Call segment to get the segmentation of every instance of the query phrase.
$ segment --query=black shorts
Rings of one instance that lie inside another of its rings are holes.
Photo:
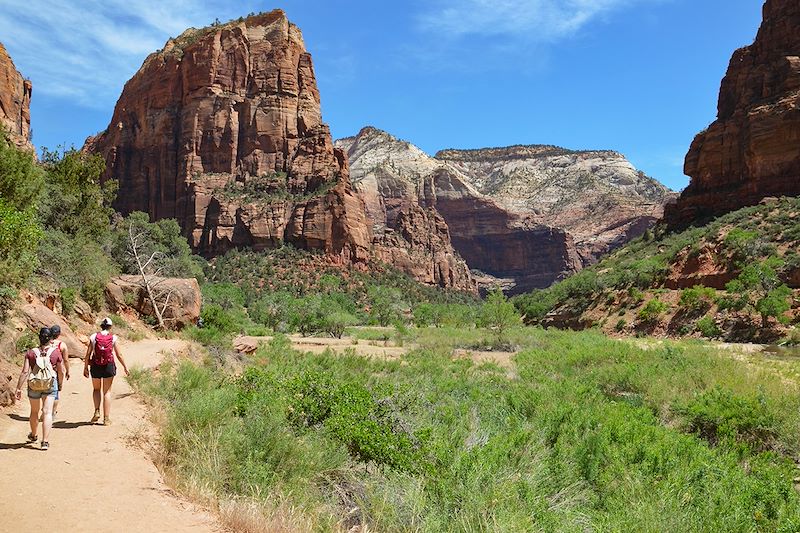
[[[113,378],[116,374],[116,366],[114,362],[112,362],[104,365],[100,365],[93,363],[90,364],[90,373],[91,377],[96,379],[105,378]]]

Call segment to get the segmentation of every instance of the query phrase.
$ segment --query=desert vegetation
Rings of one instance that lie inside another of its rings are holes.
[[[297,352],[280,333],[250,357],[241,371],[233,373],[217,356],[205,364],[183,363],[137,376],[136,387],[165,412],[160,463],[188,491],[209,487],[218,499],[245,498],[274,520],[275,514],[303,528],[332,530],[363,526],[379,531],[580,530],[791,531],[800,526],[800,499],[792,483],[797,471],[792,459],[800,449],[800,420],[796,380],[777,379],[772,371],[740,362],[698,341],[645,344],[610,339],[596,332],[567,332],[509,325],[503,335],[517,349],[512,372],[491,363],[480,364],[454,354],[456,349],[471,349],[497,334],[496,328],[443,326],[405,329],[415,347],[399,358],[389,359]],[[478,313],[497,316],[499,308]]]
[[[800,241],[800,201],[796,198],[781,198],[724,215],[706,225],[671,234],[661,227],[657,227],[595,265],[549,288],[515,298],[516,306],[530,324],[557,325],[579,328],[599,326],[605,330],[634,334],[659,333],[678,336],[698,334],[735,340],[755,340],[774,341],[791,332],[790,326],[797,321],[797,296],[790,287],[797,287],[797,274],[800,270],[800,257],[796,254]]]

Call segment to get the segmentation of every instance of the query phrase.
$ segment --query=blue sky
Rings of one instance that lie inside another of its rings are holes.
[[[760,22],[761,0],[409,0],[402,2],[347,0],[288,0],[284,1],[176,0],[169,2],[145,0],[0,0],[0,36],[22,74],[33,80],[32,125],[36,146],[81,145],[86,137],[106,127],[123,85],[139,67],[146,55],[189,26],[205,26],[216,18],[224,21],[254,11],[282,8],[301,29],[315,62],[325,118],[337,138],[354,134],[364,125],[373,125],[414,143],[430,154],[447,147],[470,148],[516,144],[554,144],[576,149],[615,149],[627,155],[637,167],[676,190],[689,183],[682,171],[683,158],[694,135],[715,119],[719,84],[734,49],[752,42]]]

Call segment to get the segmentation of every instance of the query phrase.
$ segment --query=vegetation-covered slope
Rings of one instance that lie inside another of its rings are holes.
[[[797,289],[800,285],[800,198],[781,198],[729,213],[701,227],[694,227],[679,233],[670,233],[659,227],[606,258],[598,264],[547,289],[519,297],[514,301],[529,323],[579,328],[599,326],[608,331],[680,335],[701,334],[708,337],[773,340],[790,331],[797,318]]]

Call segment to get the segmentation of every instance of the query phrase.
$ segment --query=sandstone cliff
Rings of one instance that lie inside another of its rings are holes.
[[[480,193],[491,198],[508,211],[524,216],[529,216],[541,224],[564,230],[571,235],[584,266],[595,262],[603,255],[640,235],[662,216],[664,203],[674,195],[661,184],[639,171],[621,154],[611,151],[575,151],[552,146],[511,146],[513,147],[472,150],[443,150],[435,157],[460,170]]]
[[[30,81],[23,78],[16,68],[2,43],[0,43],[0,127],[8,133],[12,142],[19,147],[33,149],[30,139],[30,102],[32,91],[32,85]]]
[[[412,206],[417,213],[417,227],[439,227],[436,231],[427,231],[443,244],[431,247],[450,258],[460,255],[471,268],[489,275],[485,280],[487,285],[501,282],[513,293],[549,286],[554,281],[579,269],[581,264],[570,236],[558,229],[542,225],[530,216],[510,212],[472,186],[469,178],[452,165],[432,158],[413,145],[374,128],[363,128],[357,136],[337,141],[337,145],[345,149],[349,157],[354,186],[364,199],[368,217],[372,222],[376,236],[384,234],[394,235],[393,229],[406,220],[405,210]],[[450,239],[458,255],[450,251]]]
[[[800,4],[795,0],[768,0],[763,7],[763,23],[753,44],[734,52],[720,91],[717,120],[694,139],[685,161],[685,173],[691,177],[690,184],[676,203],[667,207],[665,218],[670,227],[680,227],[745,206],[757,204],[765,196],[800,195]]]
[[[482,282],[492,284],[501,281],[512,294],[545,287],[595,261],[603,254],[642,233],[661,216],[663,203],[672,195],[666,188],[639,172],[622,156],[614,152],[579,152],[545,146],[524,146],[479,150],[445,150],[432,158],[413,145],[374,128],[364,128],[357,136],[336,142],[348,153],[354,186],[364,199],[368,217],[373,223],[376,235],[392,225],[398,206],[415,203],[441,215],[448,226],[453,245]]]
[[[102,154],[107,163],[106,178],[119,180],[118,209],[125,214],[136,210],[148,212],[153,219],[177,218],[194,249],[209,257],[239,246],[262,250],[286,242],[304,249],[320,249],[346,262],[363,262],[370,257],[371,236],[362,201],[352,192],[345,157],[334,148],[327,124],[322,123],[319,96],[310,54],[306,51],[300,30],[278,10],[203,29],[190,29],[147,58],[137,73],[126,84],[107,130],[88,140],[85,149]]]

